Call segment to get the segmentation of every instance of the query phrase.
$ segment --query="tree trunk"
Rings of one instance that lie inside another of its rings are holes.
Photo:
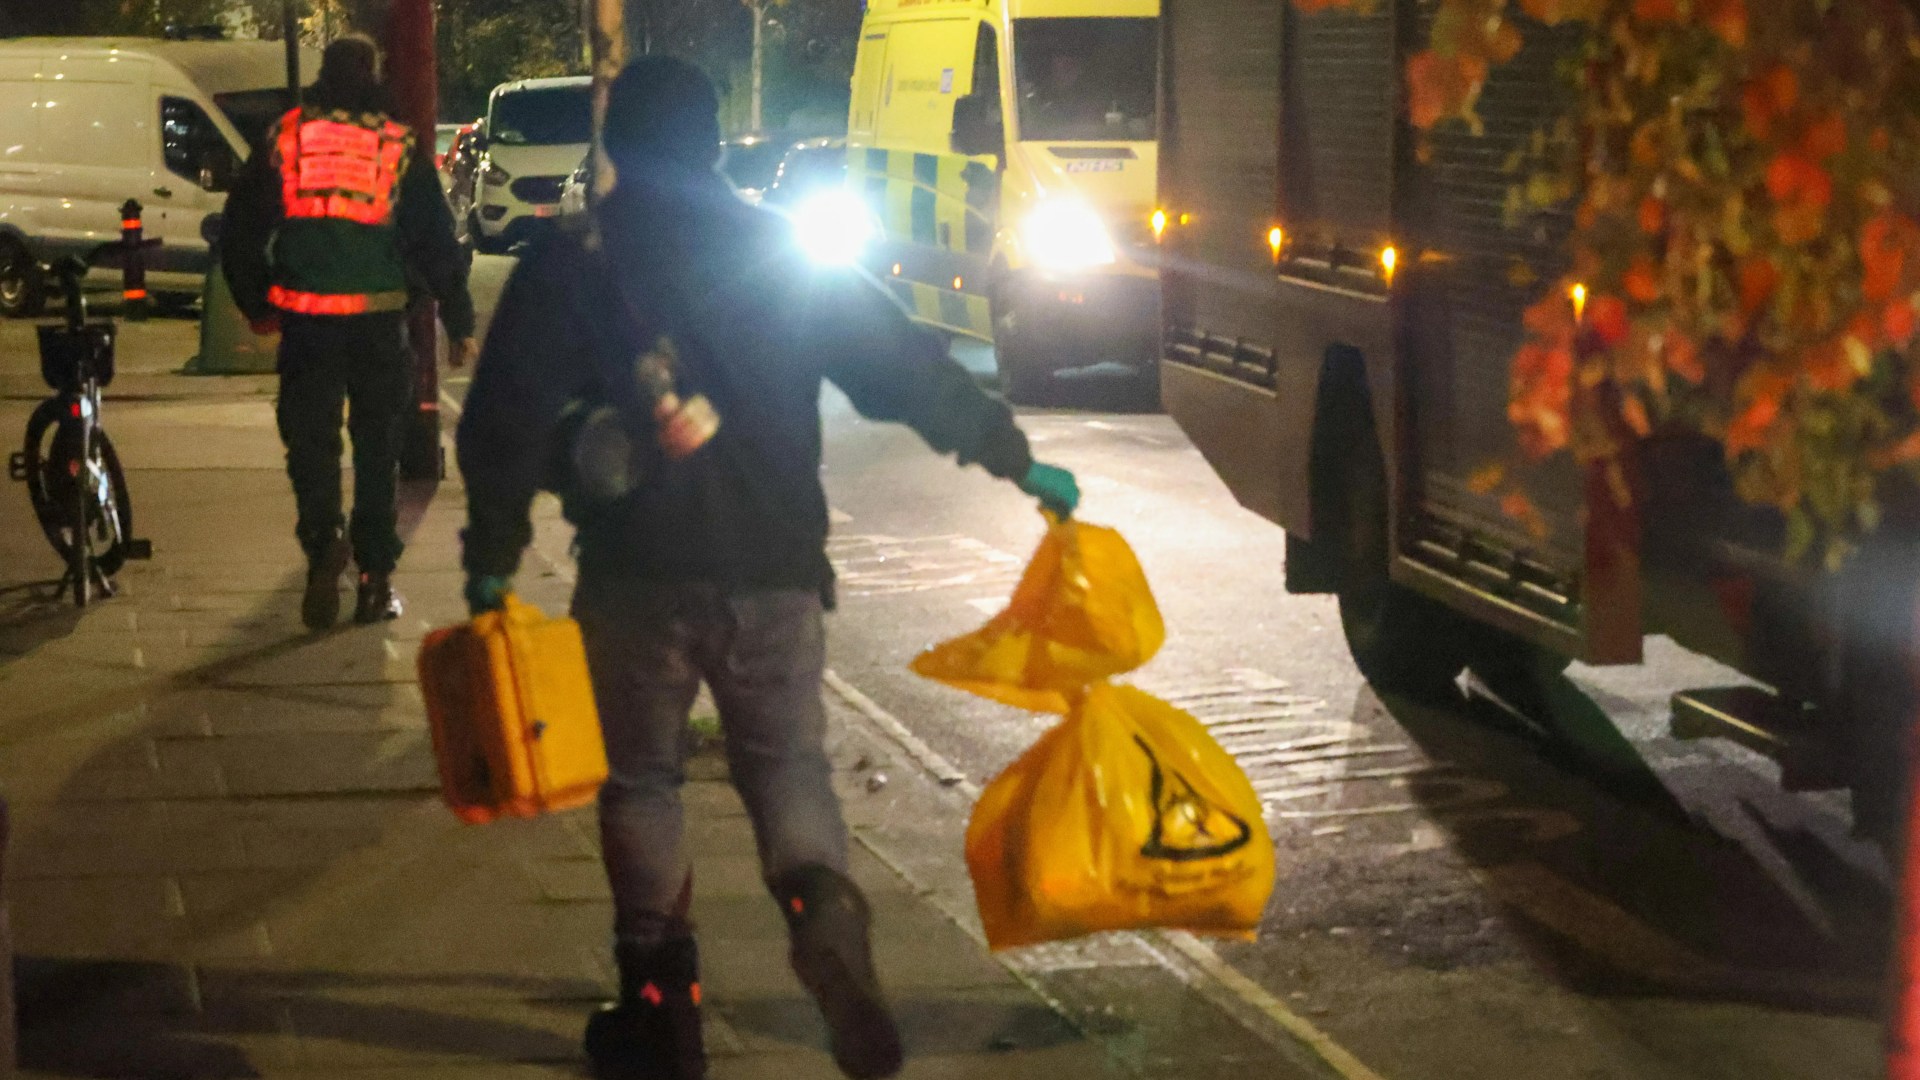
[[[753,22],[751,69],[751,93],[749,131],[757,133],[763,129],[762,121],[764,34],[764,0],[755,0],[751,7]]]
[[[612,166],[605,154],[601,139],[610,84],[626,62],[631,44],[627,35],[634,25],[645,25],[644,0],[583,0],[590,69],[593,80],[594,122],[594,177],[589,189],[589,199],[596,201],[611,188],[613,181]]]

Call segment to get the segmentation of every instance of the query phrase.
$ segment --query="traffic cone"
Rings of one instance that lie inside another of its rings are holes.
[[[270,374],[276,371],[279,334],[257,335],[234,302],[216,251],[211,260],[204,287],[199,352],[186,363],[184,374]]]

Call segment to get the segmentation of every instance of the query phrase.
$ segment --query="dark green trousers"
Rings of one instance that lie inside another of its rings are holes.
[[[283,334],[278,359],[280,385],[277,418],[298,509],[296,535],[310,560],[325,552],[347,523],[342,512],[342,414],[353,445],[354,488],[350,536],[356,563],[362,572],[391,572],[401,555],[402,543],[397,532],[397,460],[403,416],[411,390],[411,358],[400,312],[351,316],[283,316]]]

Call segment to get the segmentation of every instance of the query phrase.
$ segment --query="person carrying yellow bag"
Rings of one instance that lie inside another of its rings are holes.
[[[1258,797],[1243,772],[1194,717],[1151,695],[1107,680],[1146,663],[1164,642],[1164,625],[1137,559],[1117,531],[1049,515],[1049,529],[1005,611],[979,630],[926,651],[912,665],[916,673],[1007,704],[1066,716],[982,791],[966,832],[966,858],[988,944],[997,950],[1111,930],[1165,928],[1250,937],[1257,927],[1273,886],[1275,856]]]
[[[1037,462],[1006,406],[980,390],[935,334],[916,328],[880,285],[848,269],[807,264],[787,221],[745,204],[714,170],[720,141],[714,85],[686,62],[652,55],[629,63],[609,88],[603,141],[619,179],[593,212],[601,244],[597,254],[566,233],[543,240],[514,268],[488,333],[456,441],[469,504],[463,555],[471,610],[499,608],[531,532],[528,509],[572,402],[602,400],[613,407],[641,465],[627,491],[572,504],[581,570],[573,604],[606,743],[609,777],[599,796],[602,849],[614,902],[619,1001],[590,1018],[583,1044],[602,1080],[698,1080],[706,1074],[695,936],[680,898],[688,880],[681,797],[688,711],[703,680],[717,704],[732,778],[752,819],[764,880],[789,928],[789,962],[821,1009],[836,1065],[859,1080],[893,1076],[903,1065],[903,1046],[872,964],[868,904],[848,875],[848,838],[825,750],[823,610],[831,603],[827,500],[821,485],[821,382],[833,381],[866,417],[909,423],[935,449],[981,467],[1068,513],[1078,496],[1070,473]],[[672,353],[675,399],[706,398],[718,418],[705,445],[677,455],[661,442],[683,445],[656,409],[652,359]]]

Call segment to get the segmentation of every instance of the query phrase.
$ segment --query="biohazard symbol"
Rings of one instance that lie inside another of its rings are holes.
[[[1141,851],[1142,856],[1178,862],[1188,862],[1221,857],[1241,848],[1250,841],[1251,829],[1247,822],[1208,801],[1179,773],[1164,771],[1154,752],[1144,739],[1136,734],[1135,741],[1149,760],[1151,771],[1151,803],[1155,810],[1151,832]]]

